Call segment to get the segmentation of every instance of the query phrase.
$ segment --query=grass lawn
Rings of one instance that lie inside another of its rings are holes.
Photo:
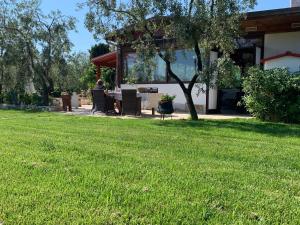
[[[31,113],[12,111],[0,111],[0,223],[9,224],[256,224],[300,224],[300,126],[264,123],[253,120],[211,121],[189,122],[179,121],[129,120],[90,117],[68,116],[52,113]]]

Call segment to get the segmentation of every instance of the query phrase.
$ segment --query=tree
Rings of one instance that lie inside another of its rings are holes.
[[[235,46],[235,40],[240,32],[240,23],[243,13],[254,6],[256,2],[255,0],[180,0],[167,1],[149,0],[131,0],[126,3],[119,1],[100,0],[96,1],[92,0],[86,0],[90,10],[86,17],[86,26],[97,36],[112,36],[120,44],[130,44],[136,50],[138,55],[144,59],[154,57],[157,53],[165,63],[169,76],[179,84],[185,96],[190,113],[193,120],[197,120],[198,118],[192,97],[192,90],[197,82],[205,82],[208,94],[212,74],[210,64],[210,50],[216,49],[225,57],[229,57]],[[171,65],[174,60],[174,50],[179,47],[186,49],[193,49],[195,53],[197,60],[196,72],[190,81],[186,85],[172,69]]]
[[[80,78],[80,81],[82,89],[85,90],[92,89],[95,85],[96,66],[94,64],[90,64],[84,71],[84,72]]]
[[[59,73],[64,73],[65,58],[69,54],[72,45],[68,37],[68,32],[75,29],[75,19],[71,17],[66,17],[59,11],[54,11],[47,15],[44,15],[39,8],[40,1],[36,0],[22,0],[18,1],[12,0],[7,0],[1,3],[5,10],[1,16],[1,30],[8,34],[11,41],[16,43],[19,48],[20,54],[13,54],[16,57],[21,57],[25,70],[19,70],[19,72],[24,71],[24,75],[28,76],[31,81],[35,83],[36,89],[42,94],[44,104],[48,106],[49,100],[49,95],[54,89],[54,69],[55,65],[61,65],[57,67],[62,69]]]
[[[65,90],[76,91],[85,90],[84,86],[82,86],[80,80],[83,75],[89,66],[90,64],[90,60],[88,54],[84,53],[75,53],[77,54],[72,54],[68,59],[68,70],[66,78],[63,81],[63,89]]]
[[[91,49],[89,51],[90,55],[90,59],[94,58],[98,56],[100,56],[109,52],[110,52],[109,45],[101,43],[99,44],[97,44],[91,47]]]

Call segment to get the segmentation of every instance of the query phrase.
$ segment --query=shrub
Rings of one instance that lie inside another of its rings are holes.
[[[172,101],[177,97],[175,96],[171,96],[167,94],[161,96],[161,101],[163,102]]]
[[[4,94],[2,93],[0,93],[0,104],[4,103]]]
[[[19,101],[18,96],[18,94],[14,91],[10,91],[3,94],[3,103],[8,104],[17,105]]]
[[[31,96],[31,101],[32,105],[41,106],[43,106],[43,98],[39,95],[37,93],[33,93]]]
[[[295,122],[300,123],[300,74],[293,74],[285,69],[273,69],[264,71],[257,68],[250,68],[248,72],[248,76],[244,79],[243,86],[245,94],[244,101],[249,112],[258,118],[263,120],[270,121]]]
[[[24,94],[19,96],[19,98],[20,102],[26,105],[31,105],[32,104],[32,100],[31,95],[30,95],[26,93]]]
[[[109,90],[113,90],[115,87],[115,76],[116,74],[114,70],[109,68],[104,68],[101,70],[102,78],[102,79],[104,83],[105,88]]]

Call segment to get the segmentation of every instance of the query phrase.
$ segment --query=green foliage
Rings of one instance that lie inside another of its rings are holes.
[[[137,224],[141,225],[154,224],[171,225],[184,224],[246,224],[300,224],[299,195],[300,125],[293,125],[267,123],[254,120],[231,120],[221,121],[202,120],[198,122],[188,121],[164,121],[145,119],[119,119],[84,116],[67,116],[56,113],[36,113],[0,110],[0,202],[6,204],[0,204],[0,221],[5,224],[116,224]]]
[[[110,68],[102,68],[101,70],[101,74],[104,85],[106,89],[110,90],[114,90],[115,86],[115,82],[116,74],[115,70],[114,70]]]
[[[110,49],[109,50],[109,45],[101,43],[99,44],[97,44],[91,47],[91,49],[89,51],[90,55],[90,59],[94,58],[98,56],[100,56],[104,54],[109,53]]]
[[[82,90],[86,91],[95,87],[96,81],[96,67],[95,65],[91,63],[85,70],[82,74],[79,80],[80,80],[80,84],[81,90]],[[113,90],[115,87],[115,77],[116,75],[115,70],[108,68],[101,68],[101,79],[103,80],[105,88],[106,88],[109,90]]]
[[[30,95],[26,93],[22,95],[20,95],[19,99],[20,97],[20,102],[26,105],[31,105],[32,103],[32,99],[31,95]]]
[[[29,105],[42,106],[43,104],[43,100],[41,96],[36,93],[31,94],[25,93],[19,94],[15,91],[10,91],[6,92],[3,92],[0,97],[0,103],[8,104],[13,105],[21,105],[19,104]]]
[[[80,81],[81,77],[83,76],[90,65],[90,61],[88,55],[84,53],[76,53],[71,55],[70,55],[67,60],[67,70],[65,74],[61,75],[57,82],[58,83],[60,82],[61,86],[58,88],[60,88],[60,92],[65,91],[67,91],[71,93],[74,92],[78,92],[78,94],[81,90],[85,90],[84,85],[83,87]]]
[[[8,104],[19,104],[19,97],[16,91],[7,91],[9,92],[5,92],[1,95],[3,95],[3,103]]]
[[[242,85],[241,72],[239,67],[235,65],[233,61],[230,58],[226,57],[222,57],[217,60],[216,65],[217,82],[216,83],[217,87],[221,89],[226,88],[240,88]]]
[[[245,79],[243,85],[245,93],[244,100],[248,111],[258,118],[263,119],[261,120],[290,122],[300,123],[300,74],[293,74],[284,69],[261,70],[258,68],[249,68],[248,75]]]
[[[0,93],[0,103],[1,105],[4,101],[4,94],[2,93]]]
[[[166,102],[172,101],[177,97],[175,95],[173,96],[166,94],[165,94],[161,96],[161,101]]]
[[[197,113],[194,106],[191,92],[197,81],[203,81],[209,87],[214,79],[210,78],[215,75],[215,71],[212,71],[210,59],[210,51],[217,48],[226,58],[234,51],[236,38],[240,35],[240,24],[244,13],[254,7],[256,0],[242,0],[194,1],[184,1],[180,0],[164,1],[143,0],[143,1],[130,0],[125,3],[121,1],[102,1],[86,0],[86,3],[89,7],[89,11],[86,16],[86,26],[97,38],[109,38],[119,44],[128,45],[130,42],[130,47],[136,51],[139,59],[138,63],[144,65],[147,58],[151,60],[158,55],[166,64],[168,75],[179,84],[187,99],[189,110],[193,119],[198,119]],[[185,49],[194,49],[197,60],[197,70],[187,86],[184,83],[172,69],[171,64],[174,60],[174,51],[179,47]]]
[[[70,53],[72,45],[68,36],[68,32],[75,29],[75,18],[71,17],[65,16],[59,11],[52,11],[48,14],[44,14],[40,8],[40,0],[7,0],[0,2],[0,13],[1,17],[0,24],[0,69],[1,75],[0,79],[1,85],[4,84],[4,88],[10,90],[16,90],[20,94],[24,92],[26,86],[33,83],[36,89],[43,97],[44,105],[48,105],[49,95],[59,83],[57,80],[67,73],[67,58]]]
[[[96,80],[96,66],[94,64],[90,64],[85,70],[81,77],[80,78],[80,82],[82,90],[86,90],[91,89],[95,86]]]

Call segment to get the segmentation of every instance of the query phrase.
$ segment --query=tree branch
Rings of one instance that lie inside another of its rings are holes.
[[[188,88],[189,91],[193,91],[192,90],[199,76],[199,74],[195,74],[192,79],[189,83]]]
[[[176,80],[182,89],[186,94],[187,90],[187,89],[184,84],[182,80],[174,73],[173,72],[171,68],[171,62],[163,56],[163,55],[159,50],[158,54],[162,60],[163,59],[165,61],[168,73],[172,78]]]
[[[203,69],[203,65],[201,56],[201,52],[197,41],[195,38],[194,42],[195,40],[194,49],[197,59],[197,68],[198,72],[202,71]]]

